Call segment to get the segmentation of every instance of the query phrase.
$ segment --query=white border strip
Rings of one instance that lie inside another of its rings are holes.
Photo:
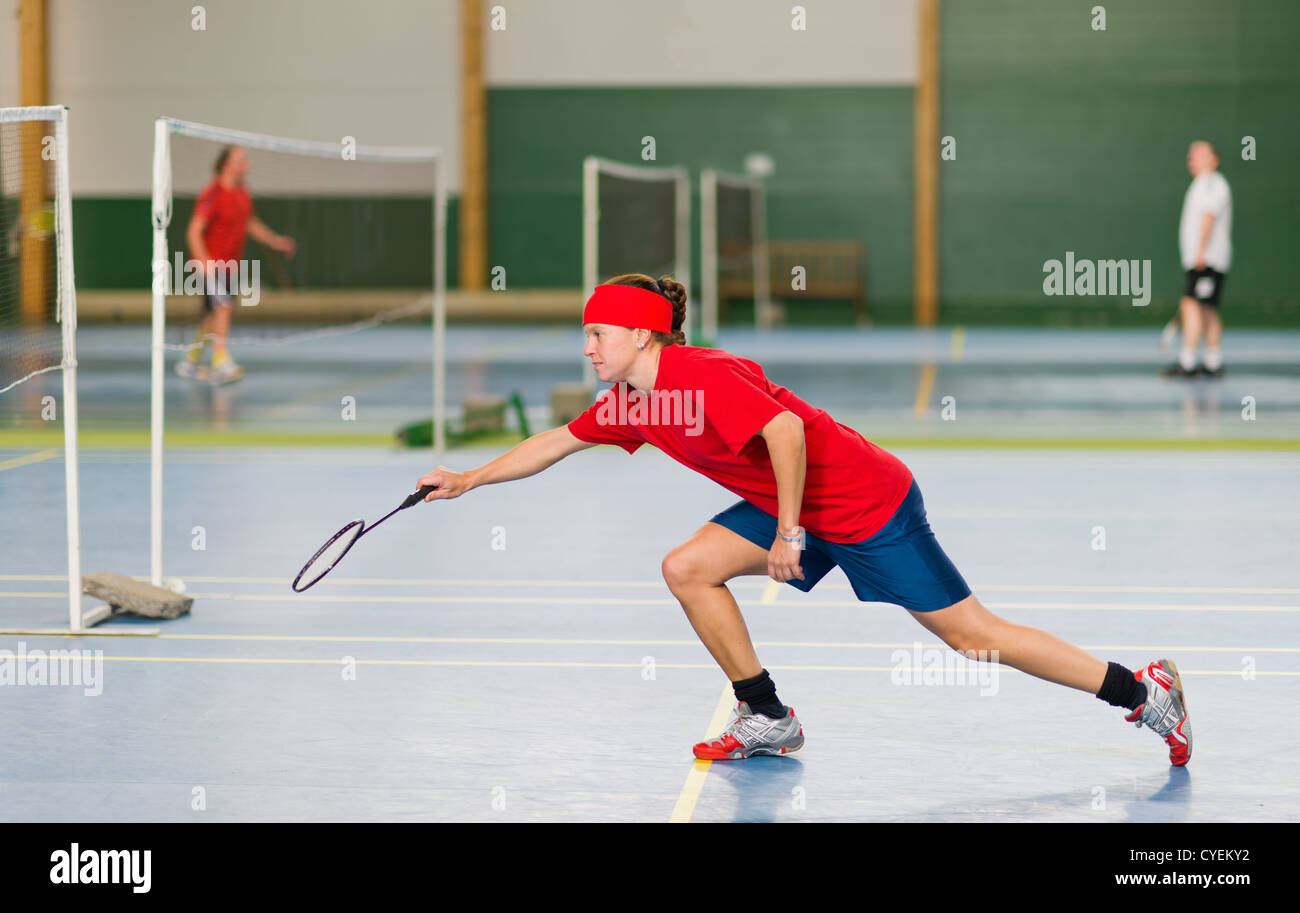
[[[688,169],[684,166],[670,167],[637,166],[595,156],[589,156],[583,161],[596,163],[592,167],[624,179],[635,180],[655,181],[676,180],[689,177]]]
[[[279,137],[191,122],[168,117],[162,117],[170,133],[217,142],[228,142],[268,151],[338,159],[341,155],[341,144]],[[406,147],[356,146],[356,158],[403,161],[422,161],[438,159],[442,154],[436,147]]]
[[[14,107],[0,108],[0,123],[32,121],[59,121],[67,110],[66,106],[29,106],[27,107]]]

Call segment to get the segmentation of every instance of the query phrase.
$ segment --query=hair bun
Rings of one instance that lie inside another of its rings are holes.
[[[658,284],[662,288],[664,295],[672,301],[675,307],[684,307],[687,297],[685,286],[671,277],[664,275],[658,280]]]

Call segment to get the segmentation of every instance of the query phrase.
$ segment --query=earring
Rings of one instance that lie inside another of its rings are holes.
[[[645,347],[645,345],[646,344],[642,343],[637,345],[639,350],[643,350]]]

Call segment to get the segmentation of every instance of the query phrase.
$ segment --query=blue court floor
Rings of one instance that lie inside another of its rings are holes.
[[[0,685],[0,818],[12,821],[1110,821],[1284,821],[1300,817],[1300,784],[1286,759],[1300,751],[1300,586],[1294,554],[1300,531],[1300,462],[1294,452],[895,449],[919,480],[937,537],[984,602],[1001,616],[1050,630],[1099,656],[1133,667],[1165,655],[1177,661],[1187,690],[1196,750],[1187,769],[1171,769],[1163,742],[1093,697],[988,664],[983,675],[942,665],[954,657],[898,607],[856,602],[839,570],[807,595],[757,576],[732,582],[764,663],[803,722],[808,743],[797,755],[697,765],[689,746],[718,729],[731,695],[658,573],[662,556],[735,498],[648,447],[634,456],[602,446],[576,454],[539,475],[402,512],[359,543],[334,575],[301,596],[288,583],[322,540],[349,519],[386,514],[432,465],[429,454],[378,448],[171,450],[166,469],[164,575],[183,579],[196,605],[153,638],[0,636],[0,651],[71,649],[103,653],[97,686]],[[0,448],[0,626],[65,623],[62,456],[21,462],[26,451]],[[81,461],[83,570],[148,573],[147,453],[91,449]],[[500,451],[448,452],[437,462],[472,469]]]
[[[726,326],[717,345],[761,364],[770,378],[870,438],[933,438],[941,441],[994,437],[1075,439],[1105,437],[1138,437],[1175,440],[1300,438],[1300,332],[1239,330],[1224,334],[1225,377],[1176,380],[1158,377],[1158,368],[1174,360],[1152,330],[1081,330],[792,328],[769,332]],[[426,324],[399,324],[282,344],[304,328],[256,324],[235,328],[231,351],[247,370],[239,384],[220,387],[176,377],[171,368],[179,353],[169,352],[165,386],[167,430],[272,434],[391,435],[401,426],[432,416],[432,333]],[[456,417],[467,397],[521,395],[533,430],[548,426],[552,387],[581,381],[583,339],[579,327],[452,325],[447,336],[447,408]],[[147,433],[150,419],[150,329],[144,325],[87,325],[78,329],[80,409],[83,430]],[[42,396],[60,396],[61,375],[51,371],[0,397],[0,447],[6,429],[46,429]],[[170,344],[187,343],[193,327],[169,327]]]

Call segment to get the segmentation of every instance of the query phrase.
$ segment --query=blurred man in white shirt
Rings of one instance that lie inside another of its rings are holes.
[[[1219,159],[1213,146],[1208,141],[1196,141],[1189,146],[1187,164],[1193,179],[1185,195],[1180,221],[1179,242],[1182,265],[1186,273],[1186,284],[1180,307],[1183,341],[1178,361],[1161,372],[1166,376],[1189,377],[1201,373],[1213,376],[1222,376],[1222,324],[1219,311],[1222,287],[1231,262],[1231,228],[1232,212],[1231,193],[1227,181],[1218,171]],[[1203,333],[1206,345],[1204,360],[1198,367],[1195,354]]]

